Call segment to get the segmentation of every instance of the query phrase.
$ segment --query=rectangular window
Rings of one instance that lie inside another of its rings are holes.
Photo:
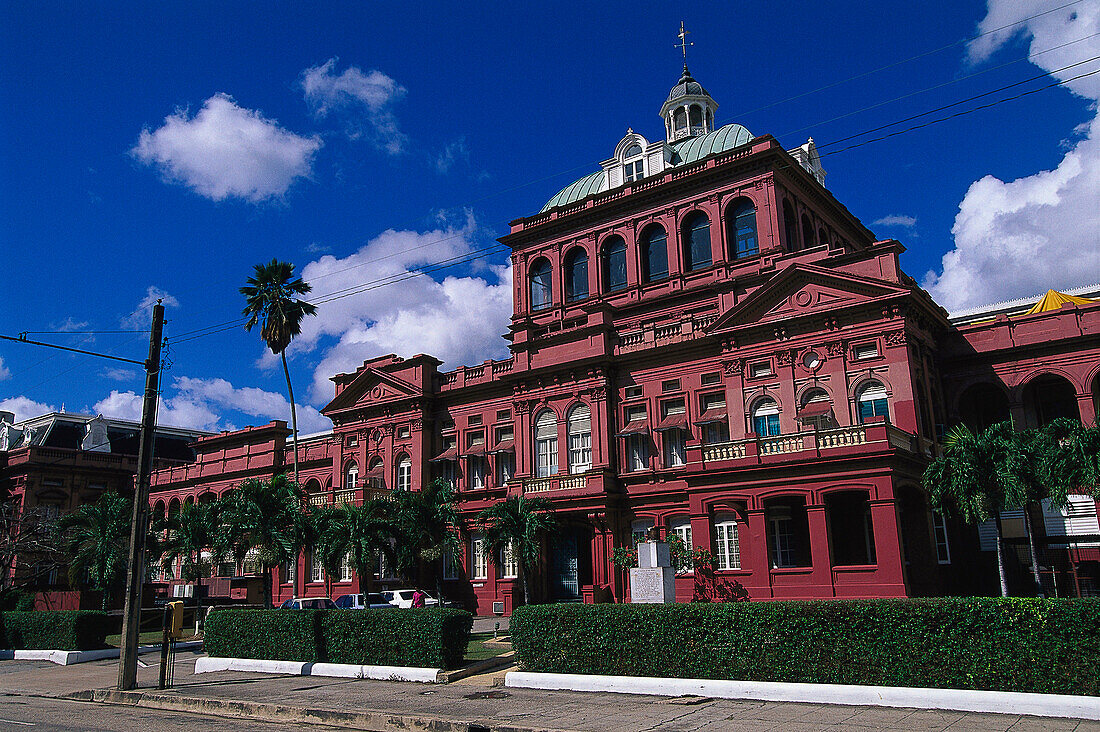
[[[673,379],[671,380],[666,380],[662,382],[662,392],[665,393],[671,392],[675,392],[680,390],[680,379]]]
[[[728,422],[724,420],[723,421],[711,422],[703,425],[702,434],[702,439],[704,443],[710,445],[730,442]]]
[[[498,427],[495,431],[495,440],[497,444],[508,441],[514,441],[514,427],[510,425],[508,426]]]
[[[511,410],[507,409],[502,410],[498,410],[496,414],[496,419],[499,421],[507,420],[511,418]]]
[[[721,374],[718,372],[713,372],[711,373],[703,374],[701,377],[701,385],[706,386],[715,385],[721,383]]]
[[[937,511],[932,512],[936,544],[936,550],[938,563],[946,565],[951,563],[950,551],[945,520],[943,515]]]
[[[677,429],[664,430],[662,440],[664,448],[664,465],[667,467],[677,467],[685,465],[686,459],[684,431]]]
[[[693,571],[693,563],[690,557],[690,553],[693,551],[692,536],[692,532],[690,522],[681,522],[670,526],[669,531],[679,537],[683,545],[685,550],[689,555],[680,561],[678,565],[674,567],[677,572],[689,572]]]
[[[630,182],[641,179],[644,175],[643,168],[643,160],[639,160],[626,163],[623,168],[624,182]]]
[[[478,490],[485,488],[486,471],[486,461],[484,457],[480,456],[473,456],[468,458],[467,485],[467,490]]]
[[[725,520],[715,523],[715,568],[719,570],[737,570],[741,568],[739,550],[739,543],[737,525],[734,520]]]
[[[321,557],[319,552],[313,551],[315,552],[311,552],[311,583],[319,583],[324,581],[324,570],[322,564]]]
[[[627,453],[628,471],[638,471],[647,469],[648,465],[648,435],[644,434],[631,434],[627,439],[626,445]]]
[[[591,432],[582,432],[569,435],[569,466],[571,474],[577,474],[585,472],[590,469],[592,461],[591,440]]]
[[[753,421],[754,427],[754,431],[758,437],[762,437],[777,436],[781,434],[780,429],[779,414],[762,414],[755,417]]]
[[[773,375],[773,373],[770,361],[763,361],[750,364],[750,378],[761,378]]]
[[[468,425],[472,426],[477,425],[482,425],[482,415],[471,415],[468,419]]]
[[[475,432],[467,432],[467,448],[481,446],[485,444],[485,434],[483,430],[479,430]]]
[[[855,360],[862,360],[878,357],[878,350],[877,343],[870,343],[858,344],[853,346],[853,354]]]
[[[292,560],[285,562],[282,568],[283,582],[287,584],[294,584],[297,566],[297,559],[292,559]]]
[[[484,537],[476,534],[471,540],[471,565],[473,569],[472,575],[472,579],[477,580],[483,580],[488,578],[488,564]]]
[[[407,491],[411,490],[411,482],[412,464],[410,459],[406,457],[402,459],[397,468],[397,489]]]
[[[495,457],[496,467],[496,486],[505,486],[512,478],[515,472],[515,454],[512,452],[498,452]]]
[[[397,428],[397,437],[400,439],[406,439],[410,437],[411,431],[409,426],[402,426]]]
[[[352,566],[350,552],[342,559],[340,570],[340,582],[352,582]]]
[[[358,442],[357,435],[352,434],[347,437],[346,442],[347,446],[352,447],[357,446]]]
[[[503,557],[502,566],[504,578],[514,578],[518,577],[518,556],[513,542],[508,542],[503,549]]]
[[[796,567],[793,544],[794,538],[794,531],[793,520],[790,515],[779,515],[769,518],[772,529],[774,567],[779,568]]]
[[[551,438],[540,438],[536,439],[536,473],[537,477],[546,477],[557,474],[558,470],[557,441],[556,436]]]
[[[625,412],[626,422],[644,421],[646,418],[647,412],[645,404],[641,405],[630,406],[626,408]]]
[[[629,386],[624,388],[624,399],[628,400],[643,397],[643,390],[641,386]]]
[[[632,538],[632,543],[637,544],[646,541],[648,532],[654,525],[652,519],[643,519],[632,522],[631,526]]]

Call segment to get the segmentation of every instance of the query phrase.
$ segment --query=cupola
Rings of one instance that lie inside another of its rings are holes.
[[[666,127],[666,141],[670,143],[690,137],[701,136],[712,132],[714,128],[714,115],[718,105],[705,89],[691,75],[685,62],[681,78],[671,90],[660,111]]]

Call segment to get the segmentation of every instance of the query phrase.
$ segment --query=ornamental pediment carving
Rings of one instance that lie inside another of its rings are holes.
[[[343,388],[338,396],[320,411],[324,413],[352,409],[376,408],[389,402],[424,397],[420,388],[399,378],[375,369],[367,369],[360,373],[353,381]]]

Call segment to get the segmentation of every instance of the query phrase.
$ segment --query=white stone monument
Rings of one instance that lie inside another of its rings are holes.
[[[675,603],[675,572],[671,566],[669,546],[666,542],[648,541],[638,544],[638,567],[629,569],[631,603]]]

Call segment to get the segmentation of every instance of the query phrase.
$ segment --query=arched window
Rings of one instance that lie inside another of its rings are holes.
[[[679,538],[683,545],[686,555],[681,560],[678,566],[673,567],[678,572],[693,572],[693,563],[691,554],[694,550],[692,539],[692,530],[689,518],[683,518],[674,518],[669,520],[667,531],[669,536],[675,535]]]
[[[689,109],[689,119],[691,127],[697,127],[703,125],[703,119],[702,108],[697,105],[692,105]]]
[[[639,145],[635,143],[626,150],[623,155],[623,159],[624,161],[634,157],[642,155],[642,149]]]
[[[673,123],[674,127],[674,132],[686,128],[686,115],[685,111],[682,107],[676,109],[674,113],[674,119]]]
[[[888,402],[886,388],[879,381],[869,381],[861,390],[858,397],[859,417],[859,422],[863,423],[873,417],[882,416],[889,420]]]
[[[626,264],[626,248],[625,241],[620,236],[612,236],[605,241],[602,251],[602,268],[603,288],[605,292],[613,292],[624,289],[627,285]]]
[[[534,263],[530,270],[530,291],[531,309],[536,310],[548,308],[552,305],[551,272],[551,265],[547,259],[541,258]]]
[[[708,108],[706,111],[706,120],[708,129],[713,130],[713,118],[712,111]]]
[[[814,246],[814,233],[812,228],[812,224],[808,216],[804,214],[801,219],[803,239],[803,248],[810,248]]]
[[[797,236],[797,227],[795,217],[788,201],[783,201],[782,211],[785,241],[788,251],[797,251],[799,243]]]
[[[834,428],[836,424],[829,395],[823,388],[812,388],[803,395],[798,416],[799,420],[804,424],[820,430]]]
[[[410,457],[406,455],[402,455],[398,460],[396,477],[397,477],[396,486],[398,490],[403,490],[407,491],[411,490],[412,466],[412,462]]]
[[[591,433],[591,415],[589,407],[583,404],[579,404],[570,411],[567,420],[569,447],[568,455],[569,463],[569,473],[574,474],[583,473],[590,469],[592,464]]]
[[[698,212],[691,215],[683,222],[682,231],[685,271],[693,271],[707,267],[711,265],[710,225],[709,219],[703,212]]]
[[[714,522],[714,541],[715,545],[714,562],[714,568],[718,570],[741,570],[738,529],[736,517],[731,515],[725,516],[716,516]]]
[[[557,421],[554,413],[549,410],[544,410],[537,417],[534,423],[536,477],[545,477],[556,474],[558,470]]]
[[[752,412],[753,420],[753,431],[760,437],[775,436],[780,434],[779,412],[778,405],[775,400],[769,397],[764,397],[757,402]]]
[[[358,484],[359,470],[358,466],[354,461],[348,464],[345,473],[345,489],[352,489],[356,488]]]
[[[642,261],[642,274],[644,282],[651,282],[666,278],[668,274],[667,237],[665,230],[659,226],[653,226],[646,230],[640,240],[640,246]]]
[[[731,204],[727,211],[726,217],[727,237],[729,244],[733,249],[733,258],[738,259],[751,257],[758,255],[758,242],[756,212],[755,205],[748,199],[742,198]]]
[[[588,282],[588,261],[587,254],[582,247],[575,247],[566,255],[565,264],[566,301],[574,301],[587,298],[589,293]]]

